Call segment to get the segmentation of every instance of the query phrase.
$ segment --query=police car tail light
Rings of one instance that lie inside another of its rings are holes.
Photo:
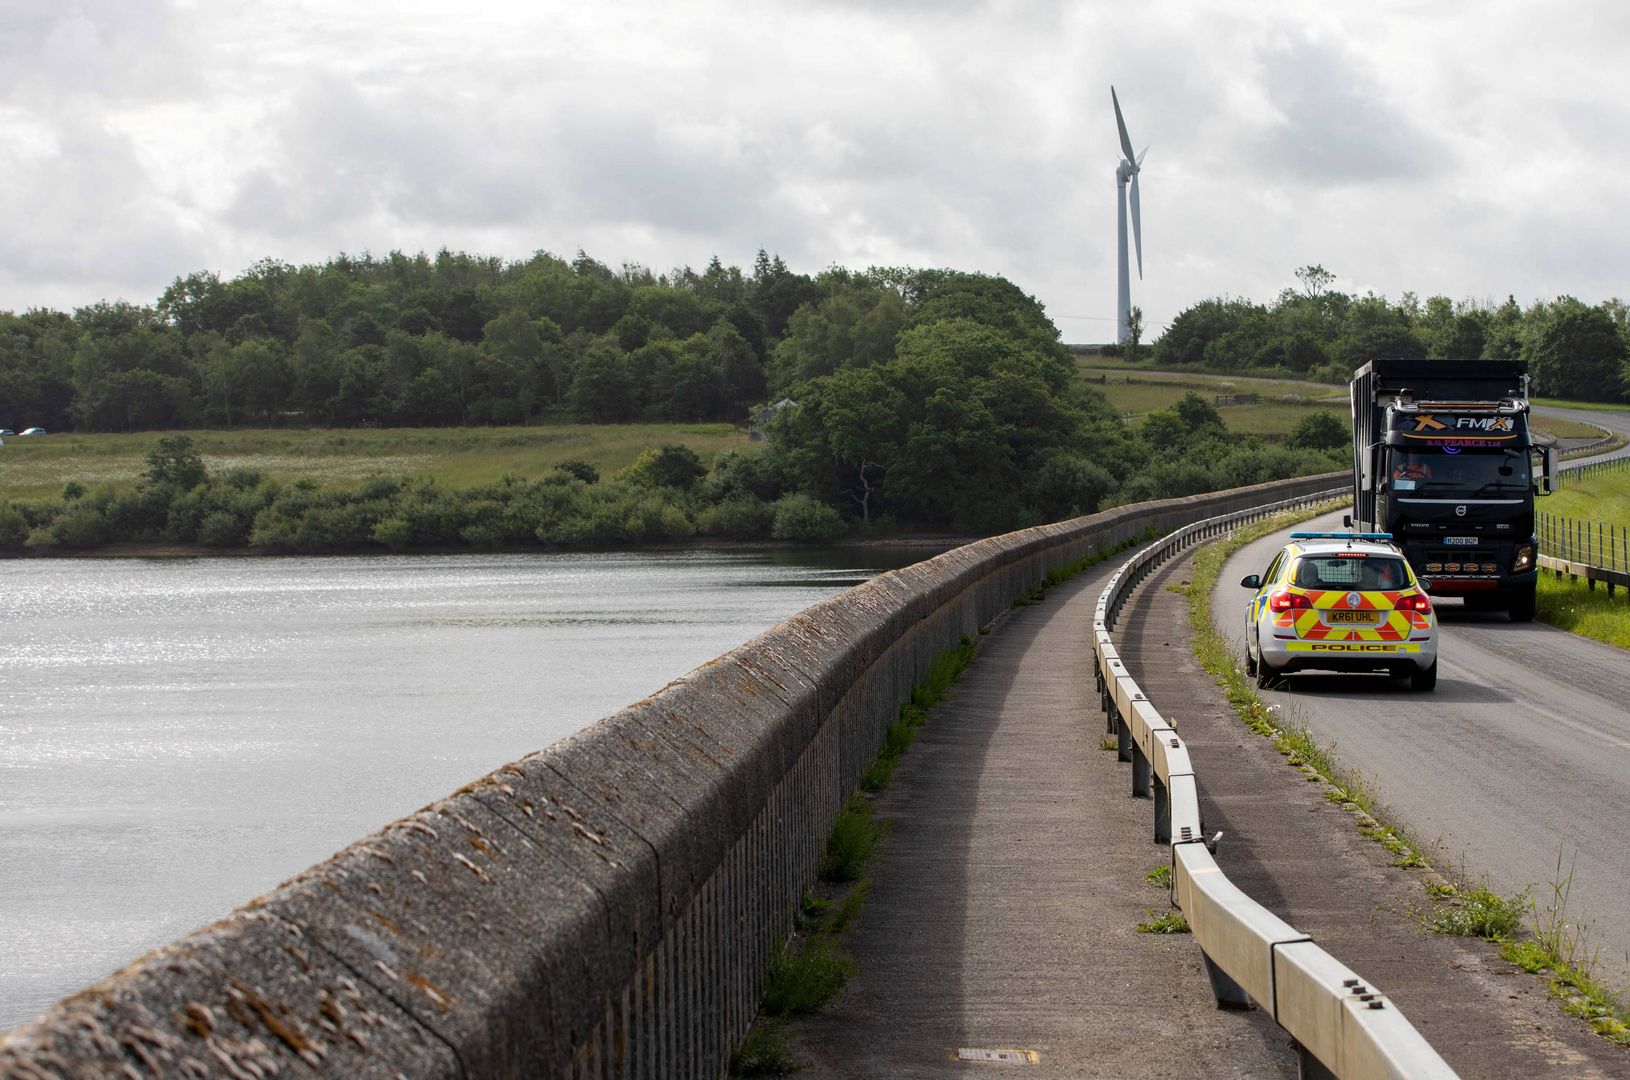
[[[1295,609],[1312,609],[1312,601],[1305,595],[1300,593],[1280,592],[1270,596],[1268,602],[1269,610],[1276,612],[1283,612]]]
[[[1424,593],[1416,593],[1399,597],[1395,606],[1397,610],[1410,611],[1425,613],[1430,613],[1432,609],[1431,601]]]

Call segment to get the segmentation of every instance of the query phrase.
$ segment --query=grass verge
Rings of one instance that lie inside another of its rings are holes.
[[[1563,878],[1559,859],[1553,902],[1543,913],[1529,894],[1504,899],[1484,885],[1455,884],[1438,875],[1422,881],[1433,904],[1425,923],[1435,932],[1484,938],[1498,945],[1504,958],[1527,971],[1548,974],[1550,989],[1566,1013],[1586,1020],[1598,1035],[1630,1048],[1630,1005],[1592,977],[1594,958],[1584,946],[1585,927],[1565,914],[1570,874]],[[1286,726],[1255,693],[1229,643],[1214,629],[1210,597],[1225,560],[1253,540],[1320,513],[1324,509],[1279,516],[1243,529],[1195,554],[1190,583],[1177,589],[1187,594],[1195,655],[1215,678],[1238,715],[1250,730],[1271,740],[1275,748],[1312,781],[1327,784],[1325,798],[1355,813],[1359,831],[1394,854],[1394,866],[1434,869],[1406,830],[1380,820],[1375,793],[1360,777],[1339,767],[1331,750],[1320,746],[1304,725]],[[1530,926],[1527,937],[1518,937],[1525,915]]]
[[[1617,591],[1610,598],[1605,587],[1590,589],[1586,582],[1559,577],[1542,570],[1538,585],[1536,616],[1539,620],[1563,630],[1623,649],[1630,649],[1630,596]]]

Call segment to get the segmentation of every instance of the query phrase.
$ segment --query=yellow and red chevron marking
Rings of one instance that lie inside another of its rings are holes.
[[[1394,608],[1403,591],[1358,591],[1359,603],[1355,608],[1347,603],[1351,590],[1295,590],[1307,596],[1314,607],[1295,611],[1294,628],[1299,638],[1306,640],[1352,641],[1396,641],[1408,638],[1413,627],[1425,628],[1430,625],[1420,613],[1399,611]],[[1377,626],[1326,626],[1322,619],[1322,613],[1333,609],[1346,610],[1372,610],[1386,612]]]

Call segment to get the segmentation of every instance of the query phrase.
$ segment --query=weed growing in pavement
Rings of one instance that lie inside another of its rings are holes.
[[[863,796],[855,795],[847,802],[835,821],[828,839],[820,876],[825,881],[839,883],[858,881],[884,831],[882,826],[874,821],[872,806]]]
[[[830,934],[818,932],[806,938],[798,949],[789,944],[777,949],[772,956],[762,1003],[762,1012],[773,1018],[806,1014],[818,1010],[834,997],[855,971],[855,963]]]
[[[1468,888],[1462,888],[1451,885],[1436,894],[1436,903],[1428,923],[1435,932],[1456,936],[1476,936],[1491,941],[1503,941],[1518,929],[1528,900],[1526,894],[1514,899],[1503,898],[1485,885]]]
[[[1117,751],[1119,744],[1117,736],[1110,735],[1103,738],[1100,743],[1100,749],[1104,751]]]
[[[1145,880],[1149,883],[1164,889],[1170,889],[1172,882],[1172,868],[1170,864],[1162,864],[1148,872],[1145,876]]]
[[[1552,883],[1552,901],[1542,913],[1531,896],[1525,896],[1531,937],[1502,942],[1502,956],[1527,972],[1548,974],[1550,992],[1560,1000],[1564,1012],[1585,1020],[1597,1034],[1620,1045],[1630,1047],[1630,1002],[1600,984],[1592,974],[1598,956],[1586,948],[1587,925],[1568,915],[1567,907],[1573,872],[1571,864],[1566,875],[1562,873],[1562,855],[1559,850],[1556,874]]]
[[[1152,909],[1145,909],[1150,918],[1137,924],[1135,928],[1137,933],[1170,934],[1191,933],[1191,928],[1182,912],[1172,911],[1156,916]]]
[[[792,1053],[786,1036],[777,1022],[763,1019],[752,1028],[745,1039],[732,1055],[729,1064],[729,1075],[741,1077],[762,1076],[786,1076],[798,1070],[801,1065]]]

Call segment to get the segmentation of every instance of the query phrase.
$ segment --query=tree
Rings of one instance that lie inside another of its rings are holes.
[[[1135,364],[1139,359],[1140,346],[1144,325],[1144,318],[1141,307],[1133,306],[1130,310],[1128,323],[1129,331],[1129,337],[1127,345],[1127,358]]]
[[[1294,270],[1294,275],[1301,283],[1306,294],[1310,297],[1319,297],[1335,281],[1336,275],[1318,264],[1310,264]]]
[[[634,417],[633,387],[625,357],[615,345],[605,340],[592,345],[576,365],[569,398],[570,404],[580,420],[593,423],[626,422]]]
[[[1304,415],[1293,429],[1287,440],[1290,446],[1297,448],[1316,449],[1331,449],[1345,445],[1350,436],[1348,425],[1331,412],[1321,409]]]
[[[146,457],[148,467],[143,476],[146,481],[153,484],[171,484],[184,491],[189,490],[204,482],[207,477],[207,471],[192,439],[186,435],[176,435],[160,439]]]
[[[1573,297],[1558,298],[1552,308],[1551,316],[1540,329],[1527,356],[1537,391],[1545,395],[1589,401],[1614,401],[1620,399],[1620,373],[1626,358],[1626,348],[1610,315],[1600,307],[1588,307]]]

